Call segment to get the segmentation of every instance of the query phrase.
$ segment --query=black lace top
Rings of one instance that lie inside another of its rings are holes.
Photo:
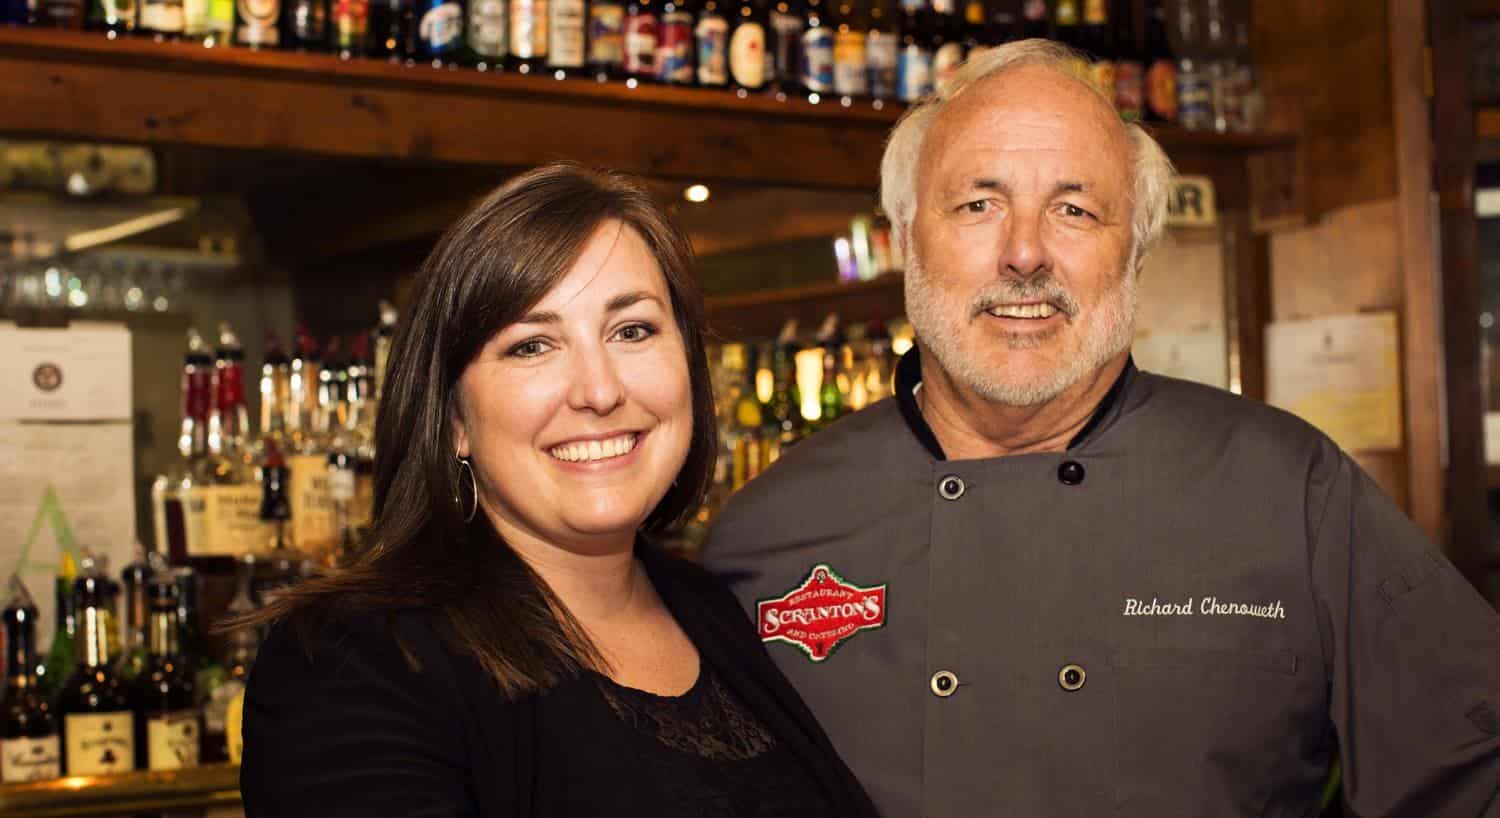
[[[783,744],[705,663],[692,689],[677,697],[664,697],[620,685],[602,676],[595,677],[597,712],[572,724],[593,722],[598,728],[594,737],[577,737],[561,756],[568,758],[571,783],[565,815],[581,816],[649,814],[658,818],[824,818],[832,813],[824,794],[785,744]]]

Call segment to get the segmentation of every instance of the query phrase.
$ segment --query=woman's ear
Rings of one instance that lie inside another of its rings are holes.
[[[456,457],[461,458],[468,457],[470,452],[468,435],[459,400],[457,396],[450,402],[449,411]]]

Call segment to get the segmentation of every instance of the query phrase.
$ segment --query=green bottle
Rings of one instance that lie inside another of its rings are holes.
[[[64,551],[55,585],[55,609],[56,625],[52,642],[47,654],[38,670],[38,682],[43,693],[49,701],[55,701],[63,683],[71,676],[77,663],[76,635],[77,631],[77,610],[74,584],[77,574],[77,565],[71,553]]]

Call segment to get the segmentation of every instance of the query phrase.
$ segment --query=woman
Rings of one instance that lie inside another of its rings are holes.
[[[413,308],[393,347],[378,427],[377,522],[369,547],[352,568],[286,592],[260,614],[272,627],[247,691],[242,792],[248,816],[873,815],[873,808],[791,687],[774,667],[737,602],[701,568],[660,555],[639,539],[690,512],[710,481],[716,444],[712,397],[701,339],[703,312],[687,242],[639,186],[615,175],[554,163],[508,182],[449,230],[423,266]]]

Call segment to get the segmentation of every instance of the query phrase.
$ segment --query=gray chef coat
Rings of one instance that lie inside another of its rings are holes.
[[[1324,435],[1287,413],[1213,389],[1127,368],[1089,425],[1066,451],[947,462],[910,396],[921,372],[913,351],[899,365],[898,398],[877,403],[798,445],[729,502],[704,549],[708,566],[729,579],[754,617],[762,600],[812,633],[823,618],[881,611],[845,637],[810,647],[770,639],[766,645],[888,818],[996,816],[1312,816],[1336,751],[1343,762],[1346,801],[1359,816],[1500,816],[1500,619],[1357,466]],[[815,573],[884,598],[853,608],[783,598],[812,579]]]

